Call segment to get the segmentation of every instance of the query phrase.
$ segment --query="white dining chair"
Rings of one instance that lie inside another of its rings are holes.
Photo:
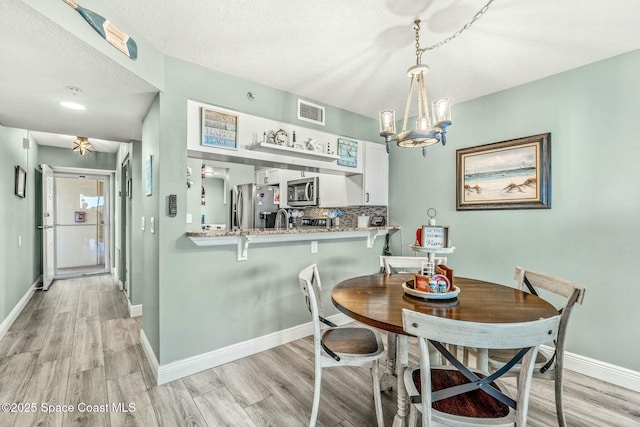
[[[436,423],[459,426],[484,426],[488,425],[511,426],[526,426],[530,391],[535,357],[541,344],[556,336],[560,321],[560,316],[520,323],[490,323],[470,322],[433,316],[409,310],[403,308],[403,327],[406,332],[417,337],[420,350],[420,367],[411,366],[405,369],[404,382],[411,404],[408,426],[416,426],[418,411],[422,416],[422,427],[430,426]],[[521,349],[505,367],[492,374],[469,368],[446,349],[445,344],[482,348],[517,348]],[[521,363],[516,396],[512,398],[501,390],[498,380],[513,363]],[[431,364],[435,350],[447,358],[451,365],[441,366]]]
[[[355,326],[337,326],[323,317],[321,294],[322,287],[318,270],[316,263],[301,270],[298,277],[301,290],[305,297],[307,307],[311,315],[314,329],[314,343],[315,373],[313,405],[309,425],[311,427],[316,425],[319,409],[322,378],[322,369],[331,367],[350,366],[368,367],[371,371],[373,395],[377,423],[379,427],[384,427],[379,374],[379,360],[384,357],[384,347],[380,334],[375,330],[367,327]]]
[[[543,290],[564,297],[563,305],[559,310],[561,317],[559,330],[557,338],[547,340],[546,344],[550,344],[550,352],[539,352],[532,375],[537,378],[555,380],[555,398],[557,419],[560,427],[566,426],[566,419],[563,406],[563,373],[564,351],[568,321],[575,304],[582,304],[585,292],[585,286],[563,279],[517,266],[515,270],[515,278],[517,282],[518,289],[538,295],[539,290]],[[491,349],[488,353],[489,369],[494,371],[502,368],[513,354],[515,350],[501,349]],[[521,368],[520,364],[515,364],[507,375],[517,375]]]

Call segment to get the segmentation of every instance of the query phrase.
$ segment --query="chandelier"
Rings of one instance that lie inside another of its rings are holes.
[[[83,156],[88,152],[92,152],[92,144],[89,142],[87,137],[83,137],[77,136],[75,140],[73,141],[74,145],[73,151],[75,152],[79,152],[79,154]]]
[[[448,98],[440,98],[433,101],[430,112],[425,82],[425,76],[430,68],[421,62],[422,55],[425,51],[434,49],[447,43],[455,38],[472,25],[487,11],[489,6],[495,0],[491,0],[467,23],[451,36],[432,46],[420,48],[420,19],[414,21],[416,55],[416,64],[407,70],[407,74],[410,79],[409,91],[405,109],[402,131],[396,134],[396,127],[395,110],[388,109],[380,112],[379,117],[379,126],[380,136],[385,138],[387,152],[389,152],[391,142],[395,140],[399,147],[410,148],[423,148],[423,156],[426,156],[426,147],[441,142],[444,146],[446,142],[446,129],[452,124],[450,102]],[[412,103],[414,88],[416,88],[417,96],[417,112],[415,128],[408,128],[409,115]]]

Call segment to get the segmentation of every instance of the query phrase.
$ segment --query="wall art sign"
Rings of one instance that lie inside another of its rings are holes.
[[[551,133],[546,133],[515,139],[456,150],[457,161],[456,166],[456,210],[522,209],[551,209]]]
[[[152,196],[153,190],[153,155],[147,155],[145,162],[145,192],[146,196]]]
[[[339,158],[337,161],[338,165],[356,168],[357,164],[358,142],[346,139],[340,138],[338,140],[338,153]]]
[[[201,145],[205,146],[232,149],[237,149],[238,116],[233,114],[225,113],[202,107],[202,116]]]

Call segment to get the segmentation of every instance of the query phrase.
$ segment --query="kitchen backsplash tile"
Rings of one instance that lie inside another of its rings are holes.
[[[340,219],[340,226],[345,227],[358,227],[358,216],[363,215],[368,215],[370,220],[374,216],[381,216],[385,218],[385,224],[388,225],[388,210],[387,206],[351,206],[353,207],[335,208],[321,208],[309,207],[301,209],[300,210],[304,211],[304,218],[327,218],[325,212],[338,210],[342,211],[343,215]],[[296,225],[300,225],[301,219],[296,217]]]

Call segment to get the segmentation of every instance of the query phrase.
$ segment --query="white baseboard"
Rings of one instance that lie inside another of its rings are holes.
[[[569,352],[565,352],[564,357],[564,368],[608,383],[635,391],[640,393],[640,373],[629,369],[607,363]],[[541,350],[550,353],[554,351],[552,347],[545,346],[541,346]]]
[[[157,382],[159,367],[159,363],[151,346],[143,330],[141,328],[140,333],[140,338],[141,346],[151,369],[154,376]]]
[[[37,285],[41,279],[41,275],[31,286],[27,291],[24,296],[20,299],[16,305],[9,314],[0,325],[0,339],[2,339],[6,334],[11,326],[15,321],[24,308],[27,304],[33,295],[35,291]]]
[[[311,322],[239,343],[223,348],[163,365],[159,366],[157,381],[159,385],[221,365],[259,352],[264,351],[313,334],[313,326]],[[346,324],[354,320],[343,314],[338,314],[328,317],[331,321],[337,324]]]
[[[215,367],[311,335],[313,331],[312,322],[304,324],[239,343],[223,348],[163,365],[159,364],[142,330],[141,332],[141,340],[143,348],[159,385]],[[565,369],[573,371],[621,387],[640,392],[640,372],[634,371],[586,357],[571,353],[565,351]],[[331,321],[339,325],[354,321],[343,313],[328,317]],[[552,347],[542,346],[541,350],[547,352],[553,352]]]
[[[128,305],[129,316],[132,317],[138,317],[142,316],[142,304],[134,305],[131,304],[130,300],[127,299]]]

